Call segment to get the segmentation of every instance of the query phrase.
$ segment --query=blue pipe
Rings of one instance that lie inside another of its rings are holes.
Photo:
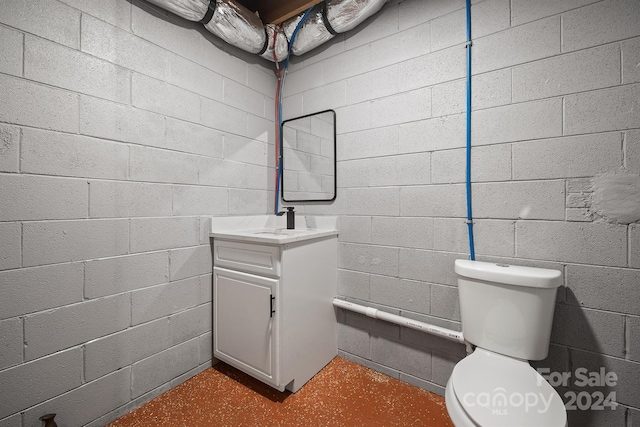
[[[467,47],[467,73],[466,125],[466,190],[467,212],[467,220],[469,241],[470,253],[470,259],[475,260],[474,238],[473,231],[472,199],[471,196],[471,92],[471,49],[472,45],[471,38],[471,7],[470,0],[466,0],[466,18],[467,40],[466,49]]]
[[[282,139],[282,106],[285,76],[289,65],[289,60],[294,42],[297,34],[311,12],[313,8],[313,6],[307,9],[295,28],[292,34],[291,39],[289,42],[289,50],[285,62],[285,66],[282,73],[281,80],[282,78],[278,102],[278,124],[280,132],[280,141],[276,141],[276,144],[280,144],[280,148],[279,155],[276,185],[275,212],[277,214],[279,210],[279,201],[280,197],[279,195],[283,169],[283,146],[279,143]]]

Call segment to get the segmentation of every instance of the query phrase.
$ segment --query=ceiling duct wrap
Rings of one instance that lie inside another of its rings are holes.
[[[187,20],[203,23],[206,29],[228,43],[248,52],[257,54],[266,59],[274,61],[274,48],[277,61],[283,61],[287,56],[292,33],[304,14],[301,14],[286,21],[279,27],[270,24],[266,25],[253,13],[233,0],[146,0]],[[297,33],[291,52],[296,55],[301,55],[328,41],[336,35],[352,29],[381,9],[387,0],[327,0],[315,6]]]

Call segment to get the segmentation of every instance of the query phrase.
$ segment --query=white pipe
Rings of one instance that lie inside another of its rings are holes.
[[[461,332],[456,331],[411,319],[382,311],[336,298],[333,299],[333,306],[363,314],[367,316],[403,326],[442,337],[460,343],[466,343]]]

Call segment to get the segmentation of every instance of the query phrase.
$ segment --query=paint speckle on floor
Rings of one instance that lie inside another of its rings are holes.
[[[453,427],[446,410],[444,398],[344,359],[338,356],[296,393],[280,392],[223,363],[219,363],[110,424],[109,427],[242,427],[278,427],[343,426],[347,427],[368,426],[377,427],[408,426]]]

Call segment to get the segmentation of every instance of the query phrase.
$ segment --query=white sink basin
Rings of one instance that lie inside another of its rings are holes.
[[[254,234],[263,235],[273,235],[277,236],[282,235],[298,235],[307,233],[310,231],[303,229],[298,229],[300,230],[292,229],[275,229],[273,230],[264,230],[255,232]]]
[[[314,239],[337,234],[337,230],[319,229],[295,229],[291,230],[284,228],[268,229],[238,230],[219,231],[211,233],[210,236],[217,238],[258,243],[283,244],[305,240]]]

